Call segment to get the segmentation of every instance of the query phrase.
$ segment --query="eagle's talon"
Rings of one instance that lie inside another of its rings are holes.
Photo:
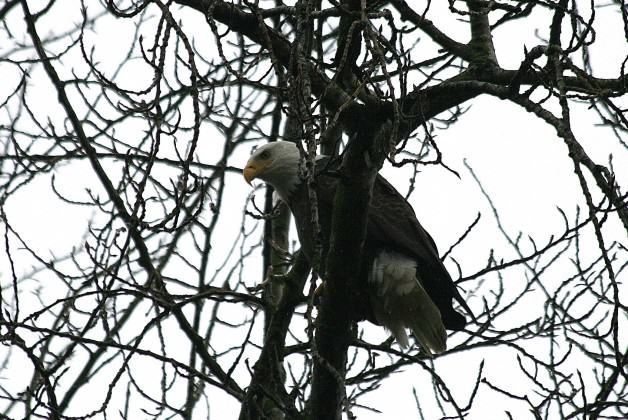
[[[324,280],[320,285],[317,286],[313,293],[313,301],[314,305],[318,306],[320,303],[320,301],[324,292],[325,286],[326,284]]]

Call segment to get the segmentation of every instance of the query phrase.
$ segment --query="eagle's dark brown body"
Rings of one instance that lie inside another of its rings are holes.
[[[417,261],[417,277],[440,311],[445,327],[452,330],[460,330],[466,325],[465,318],[452,308],[452,299],[456,299],[462,306],[467,307],[439,257],[435,242],[419,223],[412,208],[401,194],[379,174],[374,183],[368,218],[367,235],[363,251],[361,276],[366,277],[369,272],[373,259],[378,252],[383,249],[395,251]],[[317,163],[318,174],[316,180],[316,187],[323,262],[328,248],[331,224],[332,208],[338,178],[335,174],[337,163],[323,157]],[[300,242],[307,256],[311,259],[314,253],[314,235],[311,219],[311,213],[306,183],[301,182],[291,196],[288,203],[295,218]],[[374,321],[371,313],[365,313],[364,318]],[[367,278],[362,278],[360,284],[367,285]]]

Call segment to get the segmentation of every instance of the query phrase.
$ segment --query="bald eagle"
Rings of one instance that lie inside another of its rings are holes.
[[[365,318],[388,329],[403,348],[409,345],[406,328],[411,330],[417,340],[427,352],[443,352],[446,348],[446,329],[461,330],[466,324],[465,317],[452,308],[452,298],[456,299],[460,305],[470,312],[439,257],[435,242],[419,223],[411,206],[397,190],[381,176],[377,174],[369,208],[366,239],[364,244],[359,283],[365,296]],[[243,171],[244,178],[249,184],[256,177],[271,185],[283,201],[287,203],[294,217],[302,249],[311,262],[314,251],[314,236],[307,187],[299,171],[300,153],[294,142],[277,141],[260,147],[252,154]],[[316,163],[316,183],[321,241],[323,246],[322,257],[324,262],[329,243],[333,201],[338,179],[334,174],[339,165],[338,159],[319,157]]]

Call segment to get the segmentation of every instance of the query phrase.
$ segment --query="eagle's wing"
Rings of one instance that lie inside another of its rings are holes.
[[[452,298],[456,299],[464,308],[470,312],[468,307],[458,292],[454,283],[439,257],[435,242],[419,223],[411,206],[395,188],[382,177],[378,175],[373,188],[373,194],[369,211],[368,232],[372,246],[399,253],[411,258],[417,263],[417,274],[422,286],[439,309],[445,326],[449,329],[458,330],[462,329],[466,323],[465,318],[452,308]]]

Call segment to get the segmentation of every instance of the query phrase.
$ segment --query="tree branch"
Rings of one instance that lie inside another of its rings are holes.
[[[209,353],[203,338],[196,334],[183,313],[168,292],[161,275],[154,266],[148,249],[138,228],[137,221],[127,210],[124,203],[106,172],[98,160],[97,153],[91,144],[73,107],[65,91],[64,85],[47,56],[35,27],[34,21],[27,4],[27,0],[21,0],[22,5],[26,19],[27,29],[40,59],[48,76],[56,89],[59,101],[67,115],[74,130],[77,140],[88,157],[93,170],[103,186],[119,215],[126,225],[131,239],[135,245],[139,254],[138,262],[145,271],[148,277],[163,296],[184,333],[188,336],[193,346],[203,361],[217,378],[223,382],[227,391],[236,398],[241,399],[243,395],[243,391],[233,379],[227,376],[221,367]]]

